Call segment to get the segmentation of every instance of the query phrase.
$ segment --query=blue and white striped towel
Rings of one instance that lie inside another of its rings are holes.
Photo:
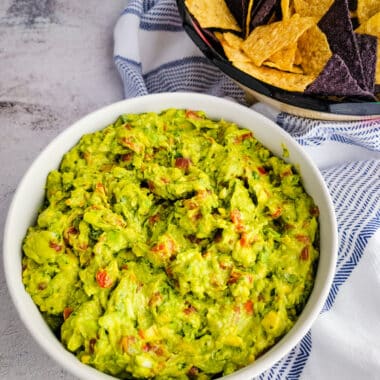
[[[304,339],[285,357],[274,366],[261,375],[258,379],[343,379],[347,380],[368,379],[380,379],[380,121],[344,122],[325,122],[305,119],[276,112],[261,103],[252,107],[275,120],[301,144],[318,165],[328,185],[337,213],[340,240],[339,255],[333,286],[322,313]],[[209,63],[183,30],[175,0],[129,0],[115,28],[114,60],[122,78],[126,98],[152,93],[171,91],[196,91],[234,99],[244,104],[244,94],[231,80]]]

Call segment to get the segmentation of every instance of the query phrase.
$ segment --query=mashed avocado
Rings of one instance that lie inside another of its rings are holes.
[[[103,130],[83,136],[79,143],[64,156],[59,169],[48,174],[45,200],[34,226],[29,228],[23,243],[23,283],[48,323],[64,345],[83,362],[115,376],[127,379],[209,379],[230,373],[250,363],[279,340],[295,323],[312,289],[318,256],[318,209],[303,188],[299,176],[291,165],[273,155],[255,139],[250,131],[223,120],[209,120],[203,112],[169,109],[159,114],[153,113],[123,115]]]

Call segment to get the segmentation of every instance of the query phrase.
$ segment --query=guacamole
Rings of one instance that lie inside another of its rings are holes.
[[[129,114],[120,116],[114,123],[97,132],[85,135],[63,158],[59,168],[49,173],[46,184],[46,196],[34,226],[29,228],[23,243],[23,283],[47,322],[65,347],[83,362],[111,375],[125,379],[212,379],[230,373],[252,362],[273,345],[292,327],[303,308],[312,288],[318,259],[318,209],[303,187],[300,176],[292,165],[275,156],[256,139],[251,131],[224,120],[210,120],[203,111],[169,109],[159,113]]]

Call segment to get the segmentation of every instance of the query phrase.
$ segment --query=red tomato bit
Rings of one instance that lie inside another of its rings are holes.
[[[65,321],[72,313],[73,311],[73,308],[69,307],[65,307],[63,311],[63,317]]]
[[[187,118],[194,119],[201,119],[201,117],[195,112],[191,110],[186,110],[185,115]]]
[[[191,305],[190,305],[184,309],[183,312],[187,315],[191,314],[192,313],[197,311],[195,307]]]
[[[308,246],[305,246],[302,250],[300,255],[300,259],[304,261],[307,261],[309,258],[309,250]]]
[[[245,311],[250,314],[253,314],[253,302],[251,300],[247,300],[249,301],[245,302],[244,307]]]
[[[97,339],[93,338],[91,340],[90,338],[89,345],[89,351],[92,355],[94,353],[95,343],[96,345]]]
[[[256,169],[258,169],[259,173],[263,175],[267,174],[267,173],[266,169],[262,166],[260,166]]]
[[[113,282],[111,278],[109,276],[106,270],[99,270],[96,274],[96,280],[98,284],[101,288],[108,288],[112,286]]]
[[[305,244],[310,244],[310,238],[308,236],[299,234],[295,236],[296,239],[301,242]]]
[[[181,169],[182,169],[186,171],[189,169],[191,162],[192,161],[188,158],[182,157],[177,157],[175,161],[175,167]]]
[[[63,246],[59,244],[52,241],[49,242],[49,247],[53,249],[57,252],[61,251],[62,247]]]

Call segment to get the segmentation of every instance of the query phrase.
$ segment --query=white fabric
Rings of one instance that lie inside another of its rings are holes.
[[[259,379],[340,379],[351,380],[380,378],[380,199],[380,121],[344,122],[324,122],[305,119],[277,112],[263,104],[255,104],[253,108],[274,120],[293,136],[307,151],[320,169],[329,188],[337,214],[340,244],[338,261],[333,286],[323,311],[311,330],[300,343],[284,358],[273,367],[261,375]],[[175,0],[130,0],[115,28],[115,44],[114,59],[124,84],[125,98],[156,92],[173,91],[196,91],[231,98],[244,104],[244,96],[240,88],[210,63],[194,45],[183,29],[176,5]]]

